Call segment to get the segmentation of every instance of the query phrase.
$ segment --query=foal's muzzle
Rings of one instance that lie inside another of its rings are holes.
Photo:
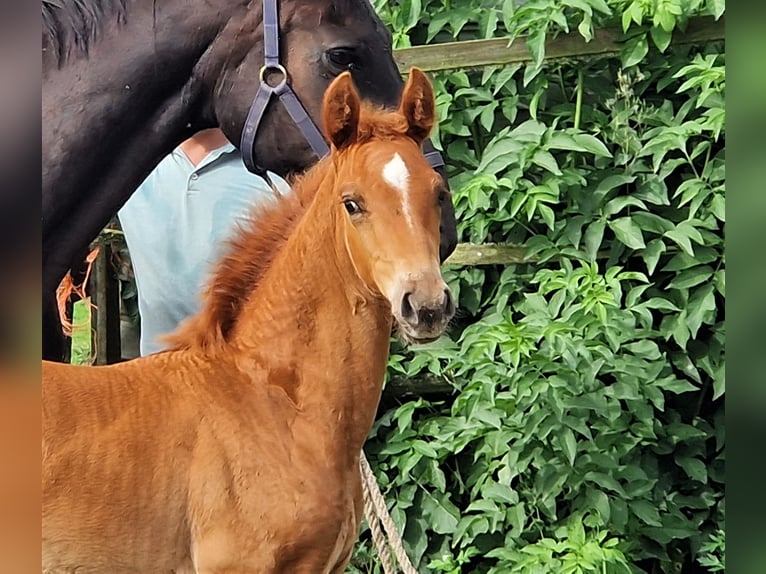
[[[455,307],[451,293],[444,283],[440,278],[436,289],[420,289],[416,286],[403,292],[398,303],[398,307],[394,312],[402,335],[405,340],[415,343],[425,343],[435,340],[442,334],[455,312]]]

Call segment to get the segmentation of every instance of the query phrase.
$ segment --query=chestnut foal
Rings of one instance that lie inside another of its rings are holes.
[[[348,72],[335,79],[324,96],[323,121],[332,153],[298,180],[293,191],[253,217],[253,225],[238,234],[208,285],[204,309],[171,336],[172,350],[104,368],[43,363],[43,568],[44,572],[162,573],[342,574],[350,558],[362,516],[359,456],[379,404],[393,322],[403,340],[418,343],[439,338],[455,310],[439,268],[440,199],[447,193],[438,174],[429,166],[419,148],[435,122],[433,89],[423,72],[412,69],[398,111],[385,111],[361,102]]]

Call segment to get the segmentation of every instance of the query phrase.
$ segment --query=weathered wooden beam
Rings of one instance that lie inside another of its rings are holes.
[[[504,264],[509,264],[529,262],[535,259],[526,259],[526,250],[523,246],[507,244],[482,244],[462,243],[457,245],[456,249],[444,263],[445,265],[462,266]]]
[[[491,65],[503,65],[530,62],[532,58],[526,44],[526,38],[522,36],[509,45],[506,38],[452,42],[411,47],[394,50],[394,58],[400,70],[405,74],[413,65],[425,71],[478,68]],[[619,28],[595,29],[593,38],[589,43],[577,32],[562,34],[546,42],[545,61],[594,56],[603,57],[618,55],[623,45],[619,40],[622,34]],[[725,18],[723,17],[716,21],[713,17],[696,17],[689,20],[686,31],[674,31],[672,45],[687,44],[697,44],[724,40]]]
[[[427,398],[432,397],[438,397],[453,394],[456,389],[448,381],[441,377],[429,373],[419,374],[416,378],[410,378],[403,376],[393,376],[386,384],[383,391],[384,398],[395,398],[400,399],[404,398],[421,397]]]

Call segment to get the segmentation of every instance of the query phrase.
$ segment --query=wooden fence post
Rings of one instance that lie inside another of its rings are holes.
[[[121,355],[120,326],[120,303],[119,282],[111,265],[111,243],[108,238],[99,237],[98,241],[99,251],[94,265],[93,280],[94,300],[95,306],[92,317],[94,335],[95,365],[104,365],[119,362]]]

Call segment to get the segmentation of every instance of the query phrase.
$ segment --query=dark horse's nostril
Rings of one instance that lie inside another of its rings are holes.
[[[401,308],[402,317],[408,320],[417,320],[417,315],[411,303],[410,297],[411,293],[408,292],[404,294],[402,301]]]
[[[455,313],[455,307],[451,293],[448,288],[443,291],[445,296],[444,303],[444,307],[443,309],[445,316],[450,317]]]

